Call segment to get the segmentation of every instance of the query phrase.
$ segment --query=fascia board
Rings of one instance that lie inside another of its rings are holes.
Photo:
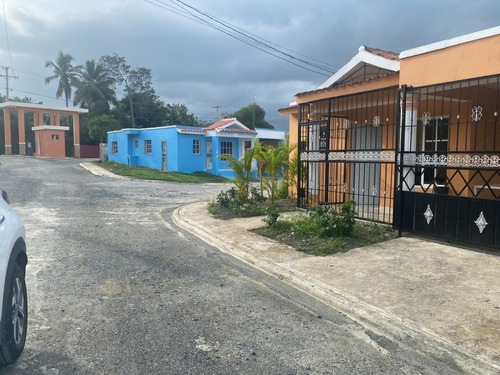
[[[402,59],[438,50],[481,39],[500,34],[500,26],[499,26],[483,30],[473,33],[449,39],[429,44],[411,49],[406,50],[401,52],[399,56],[401,60]]]

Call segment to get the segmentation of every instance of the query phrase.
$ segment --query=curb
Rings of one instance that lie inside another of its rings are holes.
[[[210,245],[286,283],[337,310],[367,328],[397,341],[407,344],[419,343],[428,349],[423,353],[444,360],[453,359],[458,367],[464,372],[472,374],[498,374],[500,366],[487,358],[472,354],[462,347],[454,344],[442,338],[431,332],[418,328],[410,323],[396,316],[312,278],[293,268],[277,264],[243,244],[234,245],[224,240],[224,238],[199,225],[185,215],[186,208],[191,205],[186,205],[175,210],[172,214],[172,220],[179,227],[195,235]]]

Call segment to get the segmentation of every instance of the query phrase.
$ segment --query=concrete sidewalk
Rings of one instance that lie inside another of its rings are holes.
[[[413,238],[401,238],[325,257],[310,256],[296,251],[292,248],[254,234],[246,230],[264,225],[261,217],[234,219],[227,221],[214,219],[207,211],[207,203],[195,203],[177,209],[171,216],[177,225],[201,238],[208,243],[284,281],[322,301],[376,332],[411,345],[412,341],[426,344],[428,353],[448,361],[452,358],[465,374],[500,374],[500,257]]]

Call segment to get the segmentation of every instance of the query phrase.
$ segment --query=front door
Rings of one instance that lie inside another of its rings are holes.
[[[212,170],[212,142],[211,140],[207,140],[206,143],[206,169],[208,170]]]
[[[372,205],[378,206],[380,198],[380,189],[381,167],[380,162],[374,162],[369,160],[368,154],[376,150],[380,150],[382,146],[382,129],[369,124],[363,125],[356,125],[353,137],[353,149],[361,154],[365,153],[367,161],[352,163],[352,173],[351,182],[354,189],[354,199],[359,206]]]
[[[162,158],[162,171],[166,171],[168,170],[167,157],[167,142],[166,140],[162,140],[161,142]]]

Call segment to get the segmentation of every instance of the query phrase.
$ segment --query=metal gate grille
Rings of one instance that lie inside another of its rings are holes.
[[[392,223],[393,216],[396,143],[396,128],[398,112],[398,87],[392,87],[387,89],[305,103],[299,105],[299,158],[298,203],[299,207],[306,207],[317,204],[337,205],[351,199],[356,201],[358,217],[374,221]]]
[[[395,224],[400,230],[431,235],[449,239],[496,247],[500,247],[500,131],[498,123],[500,75],[416,88],[403,87],[401,94],[402,106],[400,132],[400,145],[396,200]]]

